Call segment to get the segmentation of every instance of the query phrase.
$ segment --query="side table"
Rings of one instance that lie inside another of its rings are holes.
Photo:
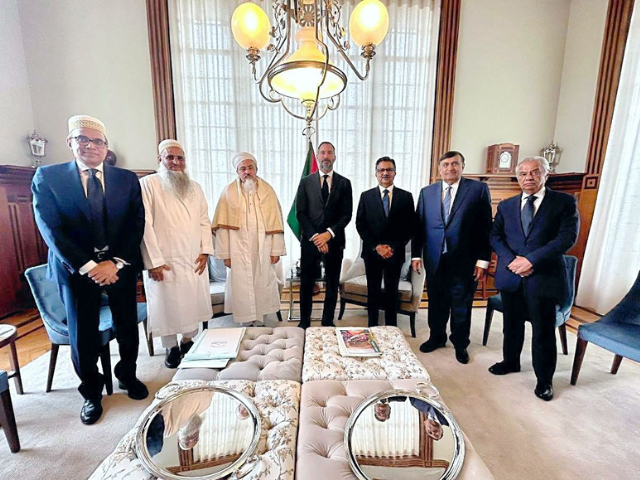
[[[289,305],[289,311],[287,321],[290,322],[296,322],[300,321],[300,297],[298,294],[298,299],[294,301],[293,289],[294,291],[294,285],[300,285],[301,281],[301,278],[297,276],[290,276],[286,279],[288,283]],[[311,320],[321,320],[322,316],[322,307],[320,310],[312,309]],[[320,304],[324,305],[324,300],[316,300],[312,297],[312,304]],[[322,283],[324,286],[324,278],[316,279],[316,283]],[[298,307],[294,312],[294,306],[298,305]],[[322,287],[319,292],[322,293]]]
[[[10,360],[13,371],[7,373],[8,378],[14,378],[16,390],[18,394],[23,394],[23,387],[15,342],[17,338],[17,328],[12,325],[0,325],[0,349],[8,345],[10,346]]]

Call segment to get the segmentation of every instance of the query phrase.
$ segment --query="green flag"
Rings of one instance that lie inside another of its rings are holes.
[[[318,171],[317,162],[311,141],[309,141],[309,146],[307,155],[301,178],[302,178]],[[296,199],[295,198],[287,218],[287,222],[295,235],[300,241],[301,229],[297,217]]]

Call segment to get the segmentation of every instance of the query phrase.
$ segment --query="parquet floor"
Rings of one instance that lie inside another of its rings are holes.
[[[18,327],[18,338],[16,341],[19,363],[21,367],[29,363],[47,352],[51,349],[51,344],[48,336],[36,309],[29,309],[20,313],[4,319],[0,320],[0,323],[14,325]],[[10,370],[11,366],[9,357],[10,353],[10,349],[8,346],[0,349],[0,370]]]

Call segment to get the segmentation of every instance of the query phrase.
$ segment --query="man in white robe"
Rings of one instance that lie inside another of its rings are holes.
[[[232,313],[234,322],[245,324],[256,322],[263,322],[263,315],[279,312],[280,308],[280,299],[275,267],[281,256],[286,254],[283,224],[282,210],[274,190],[265,180],[257,176],[258,166],[254,156],[246,152],[242,152],[234,157],[232,163],[239,177],[225,188],[217,205],[213,223],[213,229],[215,236],[215,257],[223,260],[226,266],[230,269],[225,288],[225,313]]]
[[[208,256],[213,254],[213,244],[208,213],[208,206],[200,185],[191,179],[186,171],[184,150],[176,140],[165,140],[159,144],[158,173],[142,178],[141,183],[146,220],[142,248],[142,253],[145,271],[143,275],[148,309],[148,329],[154,335],[159,336],[166,351],[165,365],[169,368],[177,368],[183,356],[193,344],[191,340],[198,332],[200,322],[211,320],[212,312],[208,274],[206,274]],[[178,346],[177,334],[182,334],[181,345]]]

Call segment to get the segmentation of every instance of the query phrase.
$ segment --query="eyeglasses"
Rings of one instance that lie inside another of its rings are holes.
[[[88,146],[89,143],[91,143],[97,148],[101,148],[106,146],[109,144],[105,140],[99,139],[92,139],[82,135],[72,137],[73,141],[74,140],[80,145],[84,147]]]
[[[518,177],[523,179],[529,176],[530,175],[535,178],[539,178],[542,174],[541,170],[540,169],[536,169],[530,172],[520,172],[518,173]]]
[[[396,169],[394,168],[379,168],[375,170],[379,173],[384,173],[386,172],[391,173],[396,171]]]

